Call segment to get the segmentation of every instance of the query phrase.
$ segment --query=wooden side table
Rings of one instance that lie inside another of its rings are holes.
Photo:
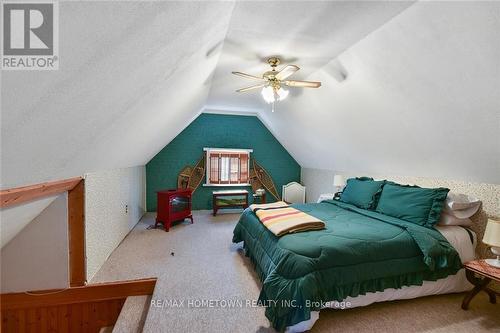
[[[265,192],[261,194],[253,194],[253,203],[256,204],[256,203],[261,204],[265,204],[266,202],[266,194]]]
[[[483,260],[474,260],[464,264],[466,271],[466,276],[469,282],[470,282],[475,286],[464,298],[462,305],[462,309],[467,310],[470,302],[482,289],[489,295],[489,300],[491,304],[496,304],[496,292],[493,290],[487,287],[492,280],[500,282],[500,269],[489,265]]]

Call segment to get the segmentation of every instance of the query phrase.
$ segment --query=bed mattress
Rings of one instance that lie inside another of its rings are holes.
[[[426,296],[462,292],[469,290],[473,287],[466,278],[464,269],[461,269],[458,273],[436,281],[424,281],[421,286],[404,286],[399,289],[390,288],[380,292],[368,293],[355,297],[348,297],[341,302],[337,302],[333,301],[326,305],[327,308],[344,309],[365,306],[378,302],[397,300],[410,299]],[[436,228],[449,242],[457,251],[463,263],[475,259],[476,236],[472,231],[459,226],[437,226]],[[303,332],[309,330],[319,318],[320,311],[313,311],[309,320],[287,327],[286,333]]]

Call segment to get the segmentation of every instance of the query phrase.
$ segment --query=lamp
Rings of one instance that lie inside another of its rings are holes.
[[[486,259],[485,262],[490,265],[496,267],[500,268],[500,221],[489,219],[486,226],[485,232],[483,238],[483,243],[490,246],[493,254],[498,257],[495,259]]]
[[[342,187],[346,185],[344,177],[341,175],[334,175],[333,185],[336,189],[337,194],[338,193]]]

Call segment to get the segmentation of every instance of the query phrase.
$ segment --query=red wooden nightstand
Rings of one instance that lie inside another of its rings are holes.
[[[493,280],[500,282],[500,268],[498,268],[488,265],[484,260],[480,259],[481,260],[476,260],[465,263],[464,266],[466,270],[466,276],[469,282],[470,282],[475,286],[464,298],[462,305],[462,309],[467,310],[470,302],[482,289],[487,293],[488,293],[490,302],[494,304],[496,303],[496,292],[486,286]]]

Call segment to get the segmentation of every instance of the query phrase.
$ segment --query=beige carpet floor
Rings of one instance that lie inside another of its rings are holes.
[[[151,306],[144,327],[144,332],[273,332],[264,314],[264,308],[246,305],[259,297],[260,283],[248,258],[244,256],[239,246],[231,243],[232,231],[240,214],[223,213],[213,218],[209,211],[197,211],[194,215],[195,224],[186,222],[176,225],[167,233],[160,229],[148,230],[148,226],[154,224],[154,214],[147,214],[113,253],[91,282],[99,282],[148,277],[159,277],[152,299],[156,306]],[[418,299],[374,304],[366,307],[346,310],[324,310],[311,332],[488,332],[500,332],[500,305],[490,304],[484,294],[478,295],[471,303],[469,312],[460,309],[462,294],[426,297]],[[243,307],[216,307],[215,301],[242,300]],[[213,308],[205,302],[212,301]]]

